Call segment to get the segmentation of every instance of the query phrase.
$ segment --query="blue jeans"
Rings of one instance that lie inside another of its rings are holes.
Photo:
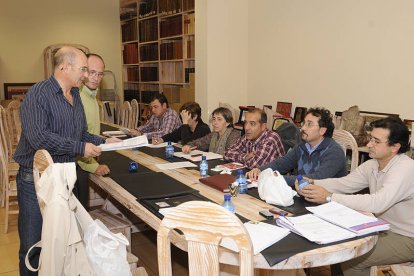
[[[19,209],[18,228],[20,241],[19,260],[19,268],[21,276],[30,275],[38,275],[38,272],[32,272],[26,268],[25,259],[27,253],[30,247],[41,239],[42,222],[42,218],[36,194],[33,176],[33,170],[30,168],[20,167],[16,178]],[[31,251],[29,259],[32,267],[37,268],[40,254],[40,249],[36,248]]]

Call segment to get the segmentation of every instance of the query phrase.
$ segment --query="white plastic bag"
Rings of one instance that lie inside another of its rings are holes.
[[[292,188],[288,186],[283,176],[277,171],[274,172],[269,168],[260,173],[258,180],[258,190],[260,198],[268,203],[283,206],[289,206],[294,203],[293,198],[297,193]]]
[[[84,239],[86,247],[86,252],[90,264],[95,275],[104,276],[111,276],[115,275],[120,276],[127,276],[131,275],[130,269],[127,260],[127,256],[126,247],[129,243],[126,237],[120,233],[114,234],[99,220],[96,220],[89,225],[84,234]]]

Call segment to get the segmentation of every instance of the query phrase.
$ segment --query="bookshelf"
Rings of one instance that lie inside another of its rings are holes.
[[[161,92],[165,94],[173,108],[177,108],[186,101],[194,99],[195,47],[195,19],[194,0],[121,0],[120,16],[122,48],[124,99],[129,100],[135,99],[141,103],[148,104],[151,97],[156,93]]]

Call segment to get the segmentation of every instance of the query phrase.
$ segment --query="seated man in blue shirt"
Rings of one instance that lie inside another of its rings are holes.
[[[306,114],[301,130],[303,141],[290,150],[285,156],[258,168],[253,169],[247,173],[249,179],[256,180],[262,170],[269,168],[279,171],[282,174],[286,174],[296,169],[298,174],[314,179],[321,179],[346,176],[347,172],[346,160],[343,149],[332,138],[334,127],[330,111],[323,108],[310,108]],[[288,185],[293,187],[296,179],[296,175],[285,175],[284,177]]]

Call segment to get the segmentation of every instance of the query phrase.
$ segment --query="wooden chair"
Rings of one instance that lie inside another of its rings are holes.
[[[21,132],[20,113],[19,109],[20,109],[21,102],[17,100],[13,100],[8,104],[6,109],[7,127],[9,134],[10,140],[10,144],[9,148],[10,154],[13,154],[15,150],[20,139]]]
[[[132,99],[131,102],[131,111],[132,109],[131,115],[131,119],[129,128],[134,129],[138,127],[139,113],[139,105],[137,100],[136,99]]]
[[[350,171],[353,171],[358,166],[359,162],[359,154],[357,142],[350,132],[346,131],[347,130],[334,129],[333,137],[332,137],[337,143],[341,145],[344,150],[346,156],[346,151],[347,149],[351,149],[352,153],[351,158],[351,164]]]
[[[9,217],[11,215],[19,214],[18,213],[17,192],[15,172],[11,172],[9,169],[10,166],[9,159],[7,152],[8,147],[5,142],[7,133],[5,130],[3,117],[6,115],[2,107],[0,109],[0,143],[1,141],[0,150],[0,185],[1,205],[5,207],[5,225],[4,232],[8,233]]]
[[[118,125],[122,126],[126,128],[129,128],[130,126],[132,111],[130,103],[127,101],[125,101],[121,107],[120,118],[119,122],[118,120]]]
[[[412,267],[413,263],[406,263],[404,264],[399,264],[380,266],[375,266],[371,267],[370,272],[370,276],[387,276],[385,275],[394,276],[409,276],[414,275],[414,267]]]
[[[39,180],[41,175],[46,169],[49,165],[53,164],[53,160],[49,153],[45,150],[37,150],[34,157],[33,170],[34,181],[36,184]],[[137,266],[138,258],[131,253],[127,251],[127,259],[131,269],[131,274],[139,276],[143,276],[147,275],[145,268],[139,267],[141,268],[137,268]],[[106,220],[102,221],[105,225],[107,225]],[[119,231],[114,231],[116,232],[120,232],[120,228]]]
[[[240,275],[253,275],[253,253],[251,241],[249,235],[240,220],[234,215],[230,213],[222,207],[214,203],[201,201],[193,201],[183,203],[170,212],[166,214],[159,227],[157,237],[157,243],[159,275],[163,276],[167,275],[172,276],[170,242],[170,234],[171,230],[176,229],[180,230],[184,235],[183,236],[188,243],[189,271],[189,275],[193,276],[204,275],[219,275],[219,245],[221,240],[225,237],[233,239],[236,243],[240,251],[239,255],[240,267]]]
[[[148,104],[140,103],[139,104],[139,122],[141,126],[146,124],[150,117],[150,109]]]

